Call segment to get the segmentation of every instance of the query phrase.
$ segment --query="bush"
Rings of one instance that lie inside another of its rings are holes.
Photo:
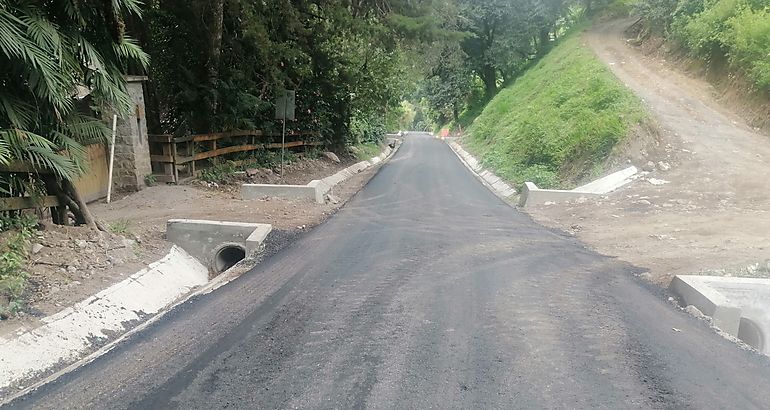
[[[670,37],[683,45],[691,55],[705,60],[710,63],[719,60],[727,60],[733,68],[745,72],[753,83],[761,89],[770,91],[770,0],[641,0],[637,6],[637,10],[651,28],[666,32]]]
[[[364,143],[378,143],[382,141],[387,131],[383,119],[376,115],[366,115],[360,114],[355,116],[351,119],[350,128],[350,135],[351,141],[349,141],[350,145],[354,145]]]

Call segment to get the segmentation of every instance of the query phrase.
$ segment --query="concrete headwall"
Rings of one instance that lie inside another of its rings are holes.
[[[166,235],[168,240],[177,245],[211,269],[214,269],[214,265],[217,254],[224,246],[236,246],[244,249],[246,258],[255,256],[267,235],[272,230],[272,226],[268,224],[179,219],[173,219],[168,221]]]
[[[685,306],[692,305],[699,309],[703,314],[711,316],[715,325],[725,332],[740,339],[765,354],[770,356],[770,346],[767,342],[770,332],[770,279],[758,278],[715,276],[687,275],[677,275],[671,283],[669,289],[680,297]]]

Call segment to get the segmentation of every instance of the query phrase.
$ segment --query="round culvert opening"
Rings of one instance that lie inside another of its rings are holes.
[[[246,252],[243,247],[236,245],[225,245],[218,250],[214,258],[214,268],[217,273],[222,273],[236,264],[245,258]]]

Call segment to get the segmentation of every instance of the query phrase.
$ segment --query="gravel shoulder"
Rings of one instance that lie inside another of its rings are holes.
[[[644,276],[665,287],[675,275],[697,273],[760,276],[767,276],[770,240],[770,180],[766,177],[770,172],[770,140],[757,129],[751,127],[735,112],[720,103],[713,87],[703,80],[688,76],[658,54],[645,53],[629,44],[623,32],[633,20],[602,22],[584,35],[584,40],[621,80],[644,101],[662,131],[642,145],[632,141],[628,143],[627,160],[646,167],[650,173],[620,191],[599,200],[540,208],[529,211],[538,222],[569,232],[602,254],[611,255],[649,270]]]

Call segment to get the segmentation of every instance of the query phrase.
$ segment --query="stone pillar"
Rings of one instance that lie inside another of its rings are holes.
[[[126,76],[127,90],[133,105],[132,111],[122,118],[118,117],[113,177],[113,188],[124,190],[137,191],[145,187],[145,176],[152,174],[145,113],[145,106],[143,90],[143,83],[148,78],[143,76]]]

